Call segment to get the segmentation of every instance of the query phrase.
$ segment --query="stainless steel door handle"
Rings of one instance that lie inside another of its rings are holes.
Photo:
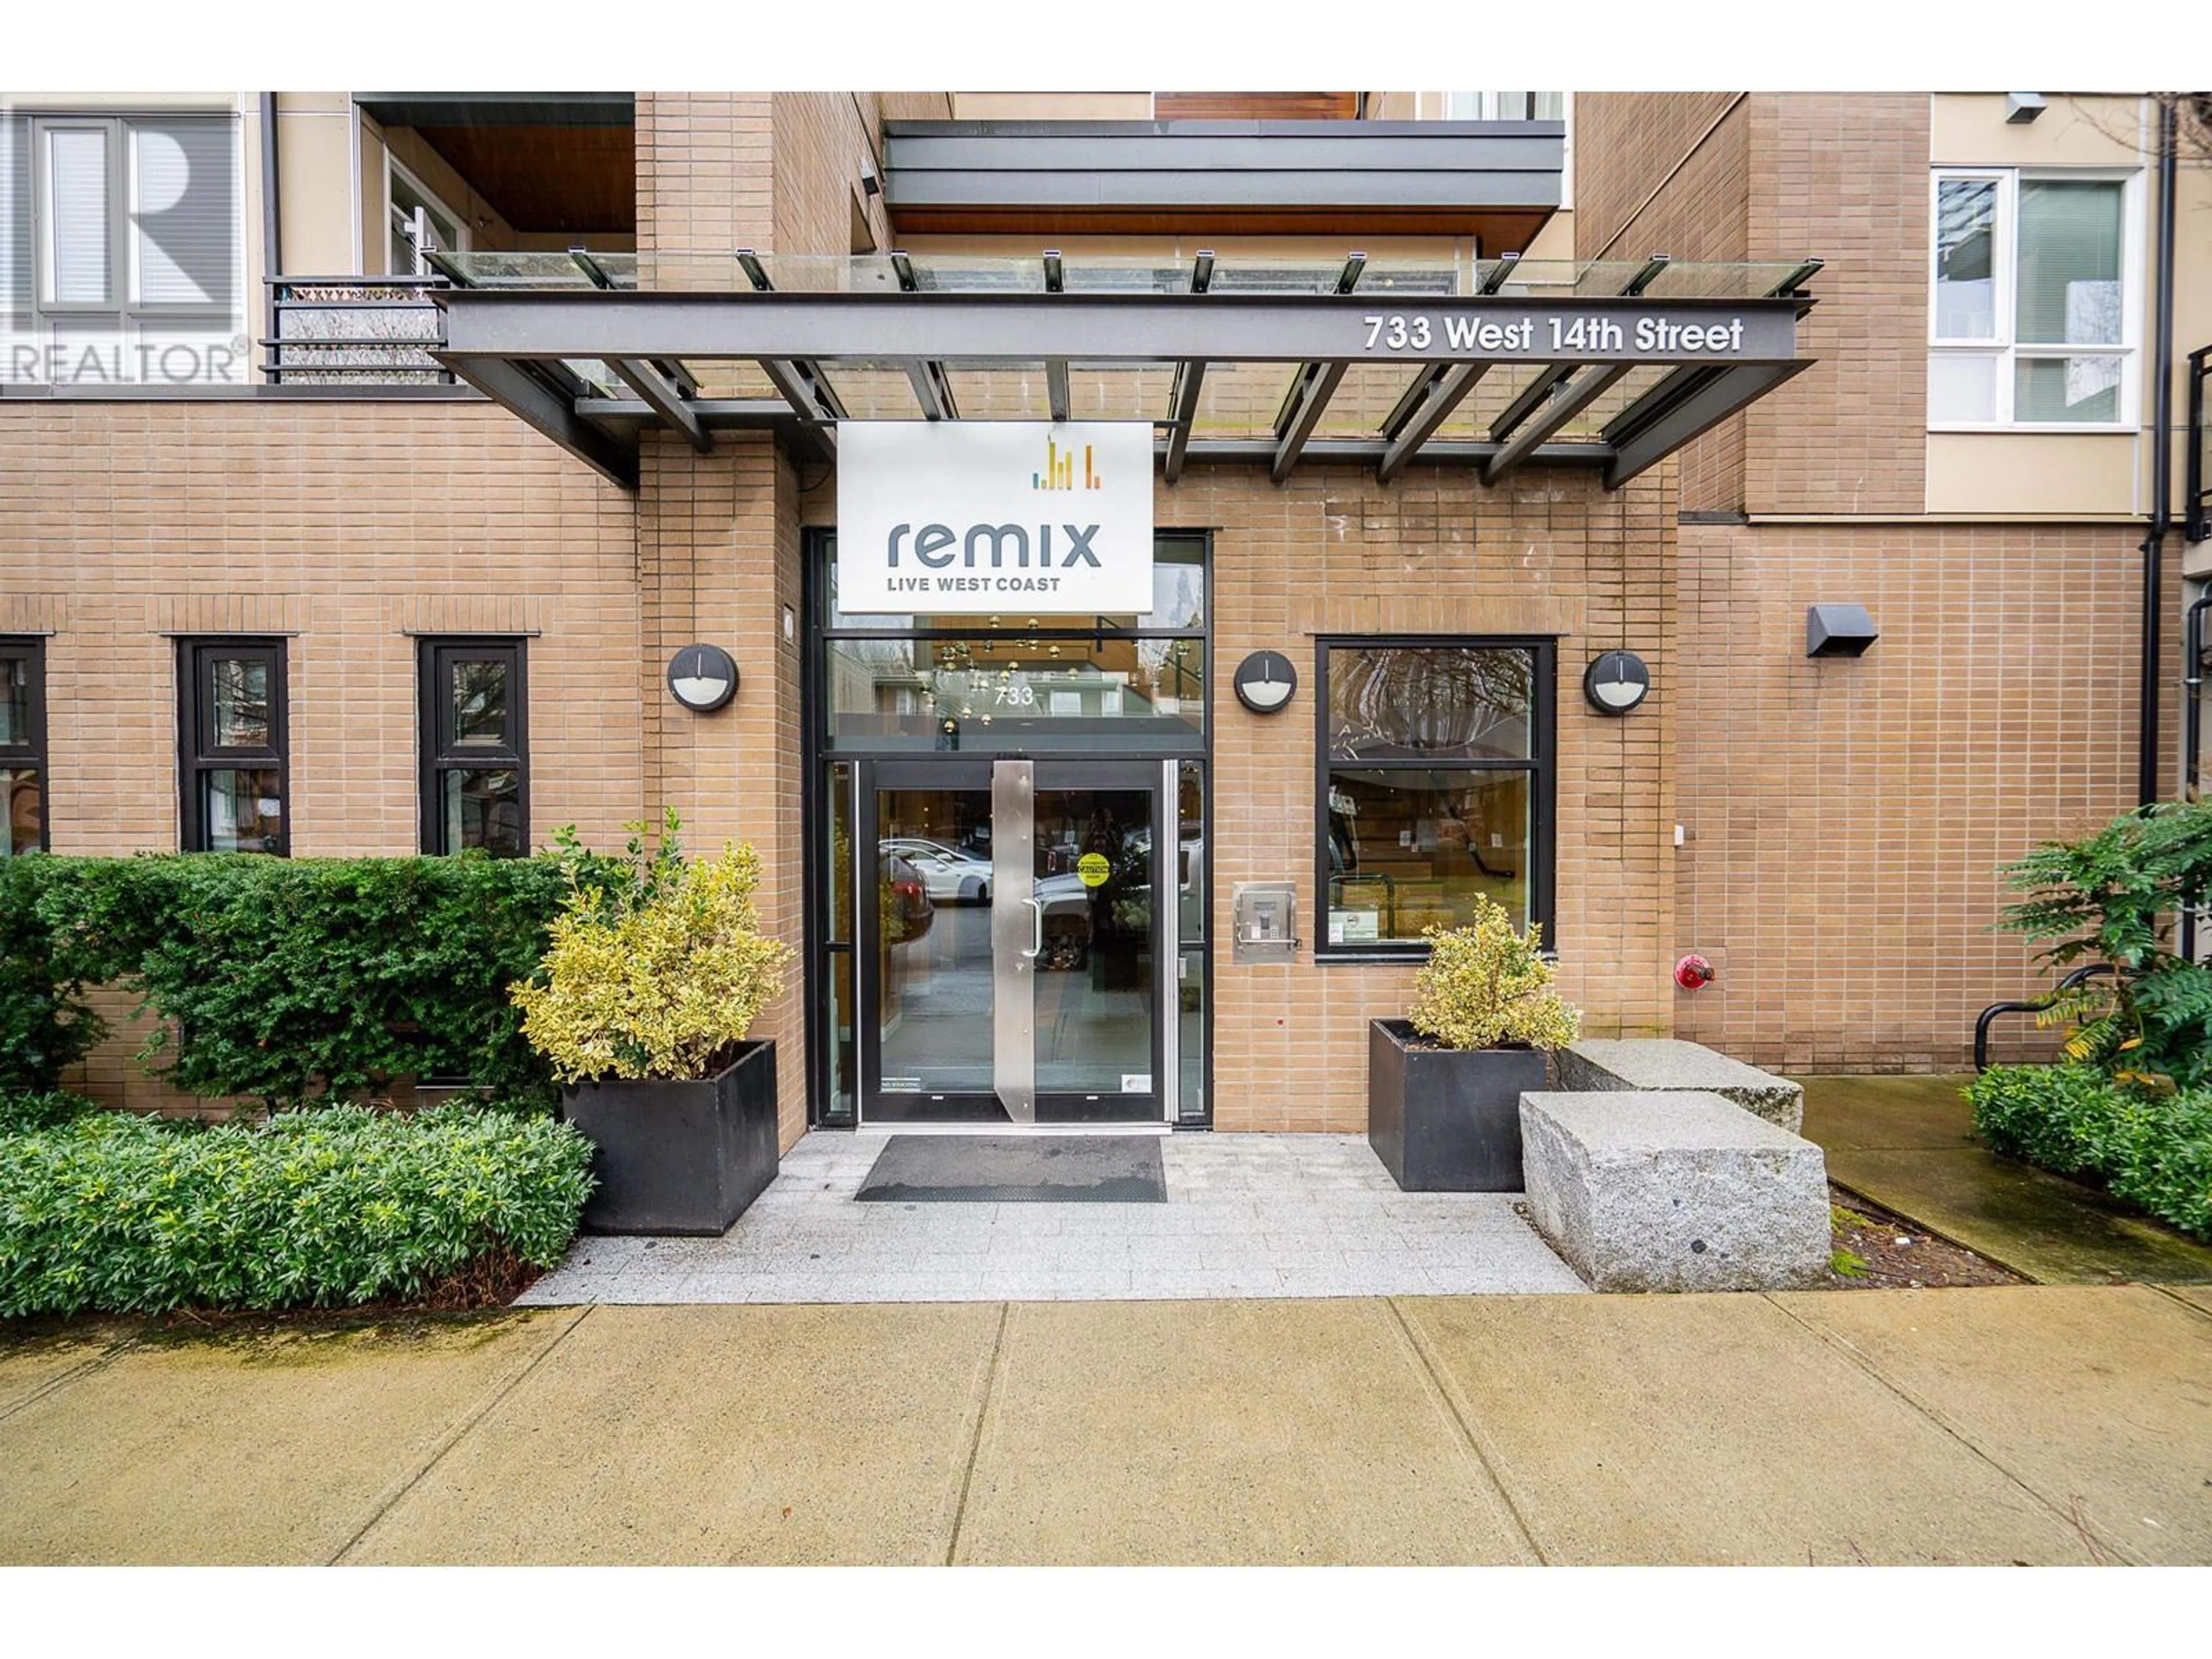
[[[1039,899],[1031,897],[1023,901],[1034,909],[1034,933],[1032,948],[1018,952],[1024,959],[1034,961],[1041,957],[1044,945],[1044,902]]]

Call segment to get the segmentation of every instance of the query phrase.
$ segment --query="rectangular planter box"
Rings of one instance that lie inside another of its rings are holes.
[[[1369,1079],[1369,1139],[1401,1190],[1416,1191],[1521,1191],[1523,1188],[1519,1096],[1547,1086],[1547,1055],[1534,1048],[1462,1050],[1429,1046],[1403,1018],[1370,1021]]]
[[[562,1115],[596,1146],[592,1170],[599,1183],[585,1206],[581,1225],[587,1233],[720,1236],[774,1179],[779,1164],[775,1056],[772,1041],[743,1044],[736,1063],[715,1077],[698,1081],[617,1080],[565,1087]]]

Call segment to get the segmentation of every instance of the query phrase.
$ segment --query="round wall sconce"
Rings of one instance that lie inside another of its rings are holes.
[[[1622,649],[1602,653],[1589,664],[1582,682],[1586,700],[1601,713],[1613,716],[1623,715],[1637,708],[1648,696],[1650,684],[1649,668],[1639,656]]]
[[[738,686],[738,672],[732,656],[721,647],[709,644],[695,644],[684,647],[671,659],[666,679],[672,696],[683,706],[698,714],[713,712],[729,703]]]
[[[1297,684],[1296,665],[1283,653],[1269,650],[1250,653],[1239,664],[1232,680],[1237,696],[1245,708],[1257,714],[1275,714],[1289,704]]]

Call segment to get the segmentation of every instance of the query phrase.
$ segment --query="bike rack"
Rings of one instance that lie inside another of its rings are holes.
[[[2064,994],[2093,978],[2114,972],[2112,963],[2098,963],[2078,969],[2063,977],[2051,993],[2038,1000],[2000,1001],[1984,1009],[1977,1018],[1974,1040],[1974,1068],[1978,1074],[1989,1069],[1988,1050],[1990,1025],[1998,1016],[2008,1013],[2040,1013],[2056,1005]]]

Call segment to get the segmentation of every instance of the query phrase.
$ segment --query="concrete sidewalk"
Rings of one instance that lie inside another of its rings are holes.
[[[1267,1563],[2212,1562],[2212,1292],[2138,1286],[1661,1297],[1590,1297],[566,1309],[337,1329],[181,1335],[121,1324],[0,1344],[0,1562]]]

